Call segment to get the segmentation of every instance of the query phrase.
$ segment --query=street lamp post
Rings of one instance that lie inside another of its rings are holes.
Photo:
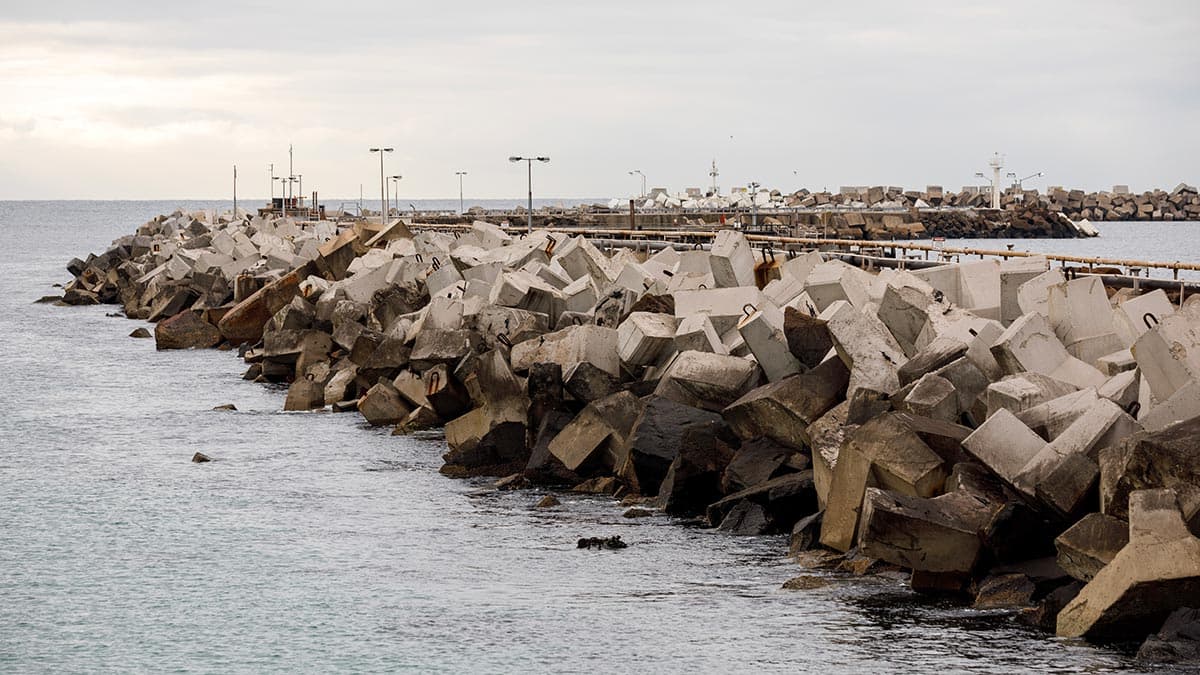
[[[298,180],[297,176],[289,176],[287,180],[288,180],[288,197],[287,201],[291,201],[294,200],[295,190],[294,188]],[[297,209],[293,208],[293,212]]]
[[[991,190],[991,194],[995,194],[996,190],[995,182],[987,177],[984,173],[980,172],[976,172],[975,176],[982,179],[987,180]],[[989,194],[989,202],[991,201],[991,197]]]
[[[547,156],[529,157],[510,156],[509,161],[514,163],[524,161],[527,163],[528,178],[528,200],[527,223],[527,231],[532,233],[532,162],[536,161],[544,163],[548,163],[551,159]]]
[[[381,148],[377,147],[368,149],[373,153],[379,153],[380,159],[380,181],[382,209],[380,219],[381,225],[385,224],[388,210],[388,204],[386,186],[384,171],[384,154],[393,152],[395,148]]]
[[[647,193],[646,186],[646,177],[644,173],[640,170],[633,170],[628,172],[630,176],[631,175],[639,175],[641,179],[641,192],[640,197],[645,197]]]
[[[302,174],[297,174],[299,198],[299,208],[303,208],[304,195],[303,188],[302,178]]]
[[[463,171],[454,172],[458,178],[459,182],[460,192],[460,207],[459,214],[465,213],[464,207],[463,192],[463,177],[469,172]]]
[[[273,209],[274,203],[273,204],[274,195],[274,185],[275,177],[273,169],[273,163],[269,164],[270,188],[270,205]]]
[[[274,181],[278,180],[281,184],[281,199],[282,215],[286,218],[286,178],[281,176],[273,176],[273,181],[272,186],[274,185]],[[272,187],[272,208],[273,206],[274,193]]]
[[[752,215],[752,219],[751,230],[757,230],[757,220],[758,208],[756,196],[757,194],[757,189],[761,186],[756,182],[751,182],[748,186],[750,190],[752,203],[751,213]]]
[[[393,175],[388,177],[392,183],[394,187],[395,196],[394,197],[394,201],[398,206],[399,188],[399,182],[403,177],[400,175]],[[399,207],[398,210],[399,213]]]

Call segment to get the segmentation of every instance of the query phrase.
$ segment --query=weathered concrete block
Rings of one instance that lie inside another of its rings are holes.
[[[1200,326],[1189,321],[1186,317],[1177,314],[1160,320],[1155,328],[1142,334],[1131,347],[1143,378],[1147,381],[1155,400],[1165,401],[1190,380],[1200,380]]]
[[[1020,314],[1039,313],[1045,316],[1049,314],[1048,304],[1049,288],[1065,282],[1065,277],[1060,269],[1055,268],[1047,271],[1025,282],[1018,287],[1017,298]]]
[[[641,401],[628,391],[615,394],[590,404],[549,443],[549,451],[569,470],[583,476],[593,475],[599,472],[612,473],[623,466],[626,458],[623,453],[627,438],[637,422],[641,412]]]
[[[619,380],[621,376],[618,348],[618,330],[611,328],[585,324],[566,328],[514,345],[511,354],[512,369],[518,373],[528,370],[530,364],[537,362],[553,362],[562,365],[565,372],[582,362],[589,363]]]
[[[622,479],[644,496],[655,496],[673,461],[680,454],[686,428],[695,425],[707,426],[716,428],[723,424],[719,415],[656,396],[644,398],[639,417],[626,439],[625,445],[617,455],[627,458],[618,471]]]
[[[989,418],[964,441],[964,448],[974,457],[1010,485],[1016,485],[1023,469],[1046,445],[1046,441],[1039,437],[1008,410],[1001,409]]]
[[[1073,424],[1077,419],[1098,402],[1099,398],[1094,389],[1088,388],[1060,396],[1017,413],[1018,419],[1042,438],[1053,440]]]
[[[943,460],[895,414],[886,414],[868,421],[851,434],[839,452],[826,502],[820,543],[836,550],[846,551],[854,544],[864,492],[869,487],[877,486],[907,495],[930,497],[942,489],[947,473]]]
[[[156,324],[154,334],[157,350],[204,348],[214,347],[222,341],[222,334],[215,326],[203,320],[196,311],[186,310]]]
[[[674,345],[678,320],[671,315],[645,312],[633,312],[617,327],[618,353],[622,362],[631,366],[649,365],[657,361],[662,354]]]
[[[305,411],[324,407],[325,403],[324,396],[324,379],[319,380],[311,375],[297,378],[289,387],[284,406],[284,411]]]
[[[1020,287],[1026,283],[1047,272],[1048,266],[1046,258],[1040,257],[1023,257],[1006,260],[1000,263],[1000,319],[1003,324],[1008,325],[1024,313],[1020,305],[1018,297]]]
[[[1039,313],[1029,313],[1014,321],[997,340],[990,350],[1007,374],[1016,374],[1026,371],[1037,372],[1081,388],[1101,386],[1106,378],[1094,367],[1070,355],[1052,329],[1046,317]]]
[[[1175,314],[1175,308],[1162,289],[1158,289],[1124,300],[1113,310],[1113,327],[1126,347],[1132,346],[1141,335],[1155,327],[1157,323]]]
[[[933,499],[894,494],[874,487],[867,488],[863,507],[861,531],[858,538],[859,549],[863,554],[914,570],[938,573],[969,573],[979,559],[981,548],[978,532],[989,514],[975,499],[957,492]]]
[[[1056,380],[1040,373],[1027,372],[1016,375],[1012,375],[989,385],[986,392],[987,412],[989,417],[998,410],[1005,409],[1015,414],[1077,390],[1074,386]]]
[[[826,322],[806,311],[793,307],[785,307],[783,329],[789,350],[804,367],[811,368],[825,360],[833,348],[833,341],[828,329]]]
[[[927,344],[918,351],[897,370],[898,379],[902,387],[918,380],[925,375],[940,369],[964,356],[967,352],[968,345],[956,339],[947,337],[938,337]]]
[[[864,387],[886,393],[893,393],[900,387],[897,370],[908,359],[889,332],[845,301],[829,306],[819,317],[826,322],[839,356],[850,370],[851,375],[847,398],[851,398],[855,390]]]
[[[685,351],[675,355],[664,370],[654,394],[682,403],[707,410],[719,412],[759,384],[762,376],[761,371],[756,363],[743,358],[695,351]]]
[[[845,301],[857,308],[864,307],[869,297],[868,290],[871,285],[871,275],[857,268],[837,260],[833,260],[816,265],[805,280],[805,291],[814,303],[818,312],[823,312],[837,301]]]
[[[714,281],[718,287],[725,288],[755,286],[754,270],[755,263],[753,250],[741,232],[726,229],[718,232],[711,248],[709,260]]]
[[[358,408],[368,423],[373,426],[394,425],[403,420],[412,410],[403,399],[395,388],[389,382],[383,381],[370,388],[359,402]]]
[[[674,339],[674,349],[679,352],[688,351],[699,351],[726,355],[728,351],[721,340],[708,316],[704,314],[694,314],[679,320]]]
[[[1101,280],[1094,276],[1087,276],[1051,286],[1048,290],[1047,310],[1050,324],[1064,345],[1071,345],[1083,339],[1105,334],[1113,333],[1113,314]]]
[[[1058,616],[1057,634],[1062,637],[1115,638],[1127,639],[1149,633],[1178,606],[1193,606],[1200,601],[1200,541],[1189,532],[1174,492],[1168,489],[1137,490],[1129,496],[1129,543],[1121,549],[1109,564],[1102,568]]]
[[[745,316],[747,305],[758,307],[765,306],[766,299],[755,286],[712,289],[684,290],[675,292],[675,316],[681,320],[693,315],[702,314],[708,316],[718,334],[724,334],[735,327],[740,319]]]
[[[446,424],[445,433],[449,450],[443,457],[446,464],[441,471],[453,475],[509,475],[523,470],[529,461],[529,451],[526,440],[528,399],[514,397],[504,402],[477,408]]]
[[[762,369],[769,381],[776,381],[800,371],[802,365],[790,351],[783,331],[784,323],[783,312],[768,303],[742,318],[737,325],[737,329]]]
[[[846,424],[849,405],[843,401],[810,425],[807,430],[810,441],[811,459],[814,472],[814,486],[817,492],[819,506],[823,511],[826,507],[833,479],[833,470],[838,460],[839,453],[847,435],[858,427]]]
[[[1112,561],[1118,552],[1129,543],[1129,525],[1123,520],[1098,513],[1089,513],[1055,539],[1058,565],[1075,579],[1085,582],[1089,581],[1105,566]]]
[[[1200,435],[1200,419],[1195,419],[1157,431],[1146,431],[1137,433],[1098,452],[1101,472],[1100,491],[1100,505],[1102,513],[1126,520],[1129,495],[1136,490],[1154,488],[1171,488],[1176,492],[1186,518],[1194,527],[1200,525],[1200,458],[1195,451],[1196,440]]]
[[[959,417],[958,401],[954,386],[947,380],[931,373],[919,379],[901,402],[897,404],[897,409],[917,415],[954,423]]]
[[[839,359],[831,358],[810,371],[753,389],[725,408],[722,414],[733,430],[744,439],[766,436],[794,449],[804,448],[811,442],[806,428],[840,402],[848,382],[849,372]]]

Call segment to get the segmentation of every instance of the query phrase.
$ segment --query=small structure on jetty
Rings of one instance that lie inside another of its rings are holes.
[[[72,261],[64,302],[122,304],[127,316],[155,321],[159,347],[237,347],[252,379],[289,385],[284,409],[352,411],[397,433],[443,426],[448,447],[442,472],[454,476],[490,475],[614,496],[706,522],[730,534],[791,533],[794,552],[859,571],[881,565],[908,570],[914,590],[959,594],[980,606],[1021,608],[1026,619],[1064,636],[1139,638],[1153,632],[1176,610],[1200,603],[1200,461],[1193,448],[1200,429],[1200,303],[1183,280],[1171,291],[1108,287],[1101,277],[1030,255],[868,271],[875,256],[860,251],[862,266],[815,248],[760,248],[742,231],[716,231],[705,245],[615,247],[578,234],[543,230],[517,234],[485,221],[447,232],[395,221],[384,226],[176,213],[147,223],[100,255]]]

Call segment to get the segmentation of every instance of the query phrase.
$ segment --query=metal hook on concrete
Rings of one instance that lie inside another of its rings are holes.
[[[746,303],[742,309],[743,313],[748,317],[756,311],[757,311],[756,307],[750,303]]]
[[[438,388],[440,381],[440,374],[436,371],[431,373],[426,389],[426,396],[433,395]]]
[[[1148,312],[1143,315],[1143,321],[1149,331],[1153,329],[1152,322],[1155,327],[1159,324],[1159,320],[1157,318],[1153,313]]]
[[[417,252],[414,256],[417,262],[419,263],[423,263],[423,255]]]
[[[441,265],[440,260],[436,257],[431,258],[431,265],[434,271],[440,270]]]
[[[506,333],[501,332],[496,334],[496,341],[501,344],[509,348],[512,348],[512,343]]]
[[[557,244],[557,239],[549,238],[544,250],[547,255],[551,255]]]
[[[1140,402],[1136,401],[1132,401],[1126,408],[1126,412],[1132,417],[1136,418],[1141,408]]]

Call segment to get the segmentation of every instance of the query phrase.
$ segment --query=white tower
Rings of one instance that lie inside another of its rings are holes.
[[[991,209],[1000,209],[1000,172],[1003,166],[1003,159],[997,151],[989,163],[993,171],[991,202]]]

